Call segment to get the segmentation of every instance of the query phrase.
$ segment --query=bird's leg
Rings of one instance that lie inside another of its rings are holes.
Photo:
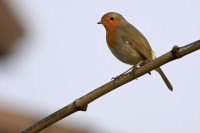
[[[134,72],[134,70],[135,70],[140,67],[148,63],[149,62],[151,61],[149,60],[144,60],[146,61],[141,61],[136,65],[137,67],[131,71]],[[151,72],[147,72],[149,73],[150,76],[151,74]]]
[[[134,66],[130,68],[121,74],[119,75],[123,75],[129,72],[130,71],[131,71],[136,67]]]
[[[116,77],[112,77],[112,80],[116,80],[117,79],[121,76],[127,73],[133,69],[134,67],[134,66],[130,68],[121,74]]]
[[[112,80],[116,80],[117,79],[121,76],[128,73],[130,70],[133,74],[135,70],[139,68],[143,65],[149,62],[147,61],[140,61],[140,62],[130,68],[118,76],[117,77],[113,77]],[[151,72],[148,73],[151,75]]]
[[[140,62],[133,66],[132,69],[132,73],[134,73],[134,71],[140,67],[140,66],[145,62],[141,61]]]
[[[133,66],[118,76],[117,77],[113,77],[112,80],[116,80],[117,79],[121,76],[128,73],[129,71],[133,71],[132,72],[138,68],[138,65],[135,65]]]

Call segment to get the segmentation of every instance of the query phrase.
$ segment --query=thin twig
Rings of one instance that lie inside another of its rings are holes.
[[[122,75],[116,79],[109,82],[100,87],[85,95],[75,100],[75,101],[61,109],[50,115],[23,131],[21,132],[24,133],[36,133],[42,130],[58,121],[67,116],[68,116],[73,113],[79,111],[86,111],[87,109],[87,105],[92,102],[98,98],[122,85],[123,85],[157,68],[169,62],[182,57],[195,51],[199,49],[200,49],[200,40],[197,41],[182,47],[174,46],[172,50],[156,59],[137,69],[133,72],[130,72],[124,75]]]

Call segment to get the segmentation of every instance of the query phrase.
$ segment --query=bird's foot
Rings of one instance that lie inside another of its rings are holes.
[[[132,73],[134,74],[135,70],[136,70],[142,66],[140,66],[136,65],[138,66],[133,66],[131,72]],[[151,75],[151,71],[147,73],[149,74],[150,75]]]
[[[127,70],[118,76],[116,77],[112,77],[111,81],[112,80],[116,80],[120,78],[122,76],[128,73],[129,72],[135,73],[133,72],[141,66],[138,65],[136,65],[132,67]]]
[[[141,67],[138,65],[134,65],[131,69],[131,73],[134,73],[135,71],[136,70]]]
[[[121,74],[115,77],[112,77],[111,80],[116,80],[120,78],[120,77],[124,75],[124,73]]]

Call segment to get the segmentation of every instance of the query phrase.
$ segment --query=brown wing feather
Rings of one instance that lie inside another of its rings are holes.
[[[149,59],[153,59],[154,57],[152,49],[146,38],[142,35],[142,33],[135,28],[135,27],[130,24],[128,24],[124,27],[126,28],[122,27],[122,28],[124,35],[124,37],[123,38],[127,40],[138,53],[142,55],[144,58]]]

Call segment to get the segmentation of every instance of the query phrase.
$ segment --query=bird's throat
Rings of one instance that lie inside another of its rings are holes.
[[[115,47],[116,43],[117,31],[117,29],[113,29],[108,31],[107,30],[106,38],[108,46],[111,48]]]

